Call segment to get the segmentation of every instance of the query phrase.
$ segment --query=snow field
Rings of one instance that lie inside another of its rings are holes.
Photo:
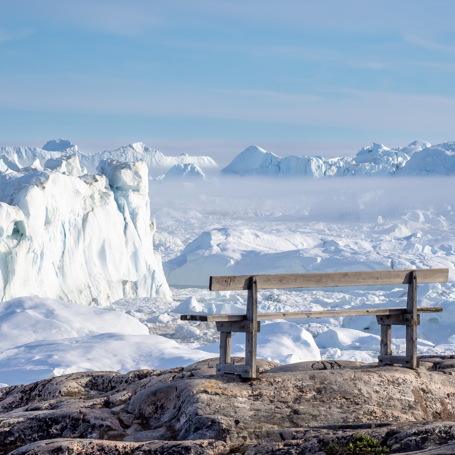
[[[138,369],[165,369],[187,365],[204,359],[218,356],[219,343],[197,349],[177,342],[169,337],[149,333],[149,328],[138,320],[138,313],[116,311],[84,306],[73,303],[35,297],[23,297],[0,304],[0,334],[3,340],[0,358],[0,386],[28,383],[47,378],[80,371],[113,371],[126,372]],[[260,356],[284,363],[320,358],[318,349],[311,335],[294,324],[285,321],[267,325],[258,338]],[[189,324],[178,324],[175,330],[175,336],[181,339],[199,335],[200,331]],[[244,346],[240,337],[233,337],[233,352],[239,356]],[[158,316],[166,323],[172,321],[162,313]]]

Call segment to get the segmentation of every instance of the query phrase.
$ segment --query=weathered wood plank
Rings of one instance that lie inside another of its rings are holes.
[[[403,356],[385,355],[382,355],[378,356],[378,364],[379,366],[400,364],[404,366],[410,368],[412,363],[412,358],[408,356]],[[417,359],[417,366],[418,368],[418,360],[420,359]]]
[[[377,316],[377,321],[379,325],[384,325],[382,324],[389,325],[420,325],[420,316],[418,313],[415,318],[412,314],[403,314],[401,315],[395,315]]]
[[[417,350],[417,324],[411,325],[406,325],[406,355],[411,358],[410,368],[415,369],[418,367]],[[417,314],[417,274],[413,271],[411,275],[411,280],[408,285],[407,306],[407,311],[412,320],[416,320],[418,315]]]
[[[391,327],[392,326],[383,324],[382,326],[381,324],[381,332],[380,351],[381,355],[387,355],[387,356],[392,354],[391,345]]]
[[[217,331],[222,332],[236,332],[251,333],[253,330],[253,322],[246,320],[242,321],[228,322],[216,322]],[[260,323],[261,322],[257,321],[256,326],[256,332],[260,332]]]
[[[315,311],[293,312],[258,313],[257,319],[261,321],[265,320],[280,319],[320,318],[333,317],[362,316],[370,316],[402,314],[407,314],[407,308],[385,308],[362,309],[354,310],[329,310]],[[228,314],[222,315],[219,314],[215,315],[181,315],[181,320],[187,320],[208,322],[237,321],[246,320],[246,314]],[[417,313],[437,313],[443,311],[443,307],[417,307]]]
[[[390,285],[409,284],[412,270],[388,270],[386,271],[346,272],[324,273],[287,274],[265,275],[256,275],[258,285],[258,289],[314,288],[327,287],[361,286],[374,285]],[[221,291],[248,290],[250,275],[243,275],[239,276],[212,276],[210,279],[210,291]],[[448,281],[448,269],[422,269],[415,270],[419,283],[440,283]]]
[[[246,365],[242,364],[216,364],[216,371],[217,375],[228,373],[229,374],[237,374],[245,378],[257,377],[257,370],[253,377],[252,372],[251,366]]]
[[[229,332],[222,332],[220,335],[220,364],[230,364],[231,360],[231,333]]]
[[[257,293],[258,289],[257,284],[257,280],[255,276],[250,278],[250,283],[248,291],[247,310],[246,314],[247,320],[251,322],[251,328],[252,330],[246,333],[245,354],[245,365],[250,367],[250,378],[255,378],[257,371],[256,365],[257,349],[257,324],[258,320],[257,305]]]
[[[356,316],[369,316],[403,314],[407,312],[406,308],[375,308],[371,309],[345,310],[330,310],[316,311],[294,312],[259,313],[258,314],[258,320],[286,319],[313,318],[339,317]],[[435,313],[444,311],[442,307],[418,307],[417,309],[418,313]]]
[[[213,322],[218,322],[227,321],[225,322],[234,321],[239,321],[246,320],[246,313],[240,314],[226,314],[204,315],[206,314],[200,315],[181,315],[180,320],[190,321]]]

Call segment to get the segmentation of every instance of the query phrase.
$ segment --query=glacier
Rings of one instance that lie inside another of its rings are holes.
[[[170,299],[171,294],[163,273],[161,259],[153,247],[154,223],[150,221],[150,204],[148,194],[148,176],[146,163],[123,163],[107,160],[100,163],[100,174],[92,175],[86,174],[76,155],[61,156],[45,161],[44,170],[38,164],[24,168],[9,169],[0,174],[0,302],[27,295],[34,295],[70,301],[86,305],[108,306],[112,302],[126,296],[159,296]]]
[[[412,176],[435,175],[455,175],[455,142],[446,142],[433,146],[425,141],[417,140],[407,146],[390,149],[382,144],[374,143],[370,146],[364,147],[354,156],[334,158],[325,158],[321,156],[296,156],[280,157],[257,146],[250,146],[234,158],[230,164],[221,170],[221,174],[227,176],[302,177],[317,178],[335,176]]]

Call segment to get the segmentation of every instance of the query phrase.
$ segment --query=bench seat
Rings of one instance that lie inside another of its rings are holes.
[[[257,313],[257,320],[290,319],[295,319],[306,318],[310,319],[315,318],[338,317],[355,316],[367,316],[402,315],[407,314],[407,308],[373,308],[375,309],[333,310],[294,312]],[[181,320],[188,321],[215,322],[230,322],[246,320],[246,314],[217,314],[213,315],[181,315]],[[417,307],[417,313],[437,313],[443,311],[443,307]]]

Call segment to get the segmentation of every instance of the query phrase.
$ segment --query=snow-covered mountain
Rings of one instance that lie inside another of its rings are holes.
[[[447,142],[434,146],[424,141],[414,141],[406,147],[391,149],[381,144],[374,143],[370,146],[364,147],[354,156],[327,159],[320,156],[296,156],[280,157],[257,146],[250,146],[242,152],[227,166],[220,173],[224,175],[249,176],[306,177],[319,178],[329,176],[361,176],[426,175],[450,175],[455,174],[455,142]]]
[[[150,221],[147,166],[144,162],[132,163],[122,163],[109,160],[100,163],[101,175],[88,175],[80,165],[76,155],[48,159],[43,170],[38,163],[26,168],[17,168],[17,163],[0,174],[0,300],[4,301],[24,295],[35,295],[66,300],[82,304],[104,306],[120,298],[128,296],[155,296],[170,297],[170,292],[162,270],[161,259],[153,250],[153,234],[156,227]]]
[[[216,163],[212,158],[205,156],[190,156],[184,153],[179,156],[167,156],[162,153],[147,146],[141,142],[137,142],[112,151],[108,150],[91,155],[80,155],[81,164],[91,170],[95,169],[100,161],[106,159],[111,159],[130,162],[143,161],[147,164],[150,174],[156,174],[165,172],[177,164],[193,164],[202,169],[218,168]]]

